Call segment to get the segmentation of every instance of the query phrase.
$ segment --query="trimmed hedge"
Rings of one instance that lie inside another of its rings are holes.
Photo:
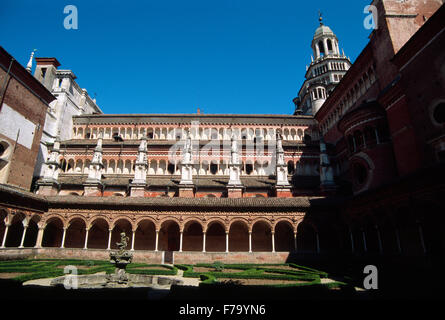
[[[0,273],[28,273],[11,279],[21,282],[23,282],[36,279],[57,277],[66,275],[61,267],[70,265],[77,266],[89,266],[89,270],[83,269],[78,269],[77,272],[80,275],[92,274],[100,272],[113,273],[115,270],[115,266],[108,261],[98,260],[87,260],[65,259],[58,260],[44,259],[37,259],[33,260],[7,261],[0,261]],[[152,265],[140,263],[129,264],[126,271],[131,274],[164,275],[177,275],[177,268],[175,267],[163,265]],[[159,269],[154,269],[138,270],[137,268],[148,267],[159,267]]]
[[[188,265],[179,265],[178,267],[184,270],[184,277],[188,277],[199,278],[208,277],[211,279],[257,279],[280,280],[285,280],[296,281],[290,284],[271,285],[274,286],[278,286],[283,287],[287,286],[308,285],[316,284],[320,283],[320,275],[311,270],[312,271],[307,272],[299,270],[288,270],[268,268],[253,264],[244,264],[242,265],[225,265],[225,269],[231,269],[240,270],[240,272],[232,273],[212,271],[204,272],[196,272],[192,270],[194,266]],[[212,269],[214,265],[210,264],[201,264],[194,265],[197,267],[204,267]],[[210,281],[205,281],[206,284],[216,282],[208,280]],[[304,281],[307,283],[297,283],[297,281]],[[274,266],[283,266],[278,264]]]

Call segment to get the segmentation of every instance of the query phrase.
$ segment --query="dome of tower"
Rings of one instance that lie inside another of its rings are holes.
[[[335,36],[335,35],[331,29],[329,29],[331,28],[322,24],[316,29],[314,37],[314,39],[318,38],[322,36]]]

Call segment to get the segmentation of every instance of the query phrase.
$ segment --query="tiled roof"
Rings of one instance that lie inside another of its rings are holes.
[[[165,208],[191,208],[195,209],[200,208],[243,209],[253,208],[260,209],[272,209],[277,208],[294,210],[307,208],[311,207],[312,203],[315,205],[326,202],[326,198],[316,197],[274,198],[200,198],[158,197],[146,197],[140,198],[124,197],[90,197],[68,196],[52,196],[47,198],[51,205],[58,207],[60,206],[64,207],[68,205],[116,207],[142,207]]]
[[[226,176],[216,177],[202,177],[194,176],[193,179],[194,183],[197,187],[216,188],[225,188],[230,178]],[[178,187],[180,180],[180,176],[147,176],[147,183],[148,187]],[[264,188],[268,189],[274,186],[276,182],[275,178],[261,177],[241,177],[241,181],[246,188]],[[298,176],[293,178],[291,182],[295,188],[311,189],[315,188],[318,189],[320,182],[319,176]],[[104,175],[101,182],[106,186],[128,186],[134,176],[130,175]],[[61,185],[71,186],[76,185],[81,185],[87,180],[87,175],[60,174],[58,181]]]
[[[288,125],[310,125],[315,124],[313,116],[277,115],[259,115],[225,114],[108,114],[106,115],[89,115],[73,116],[73,120],[75,125],[84,124],[145,124],[191,124],[192,121],[198,121],[202,124],[238,124],[242,125],[255,124]]]
[[[171,208],[198,209],[214,208],[234,210],[247,210],[251,209],[260,210],[264,209],[269,210],[275,209],[286,210],[307,209],[311,207],[337,205],[343,200],[339,198],[311,197],[277,198],[240,198],[236,199],[228,198],[210,198],[148,197],[139,198],[110,196],[112,197],[88,197],[68,195],[69,196],[46,196],[38,195],[6,185],[0,184],[0,204],[8,205],[19,208],[31,208],[37,210],[46,211],[48,207],[63,208],[75,207],[94,208],[148,208],[167,209]]]

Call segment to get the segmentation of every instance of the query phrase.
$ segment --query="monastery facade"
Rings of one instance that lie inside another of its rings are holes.
[[[373,1],[379,12],[379,28],[372,32],[369,43],[353,64],[340,50],[338,38],[321,19],[311,44],[314,56],[306,74],[306,79],[294,100],[296,109],[293,115],[283,115],[195,114],[103,114],[93,99],[74,82],[75,78],[57,70],[58,64],[54,58],[39,58],[34,77],[16,62],[12,74],[6,66],[10,56],[2,50],[2,77],[18,78],[25,91],[34,85],[45,98],[40,106],[41,112],[52,112],[57,124],[45,140],[45,163],[40,170],[34,170],[35,180],[20,184],[7,180],[0,185],[0,226],[1,254],[7,256],[73,257],[107,259],[108,250],[115,248],[122,231],[130,237],[131,249],[138,261],[189,263],[221,260],[227,262],[281,262],[308,257],[343,256],[433,257],[441,261],[445,250],[442,194],[444,190],[442,175],[445,145],[443,136],[445,92],[443,38],[444,8],[441,1],[430,0],[415,4],[389,0]],[[5,153],[14,141],[0,132],[6,166],[18,174],[10,153]],[[75,101],[67,118],[53,107],[58,98]],[[13,86],[2,97],[10,106],[17,97]],[[27,161],[35,162],[40,151],[34,147]],[[39,145],[42,133],[34,137],[33,143]]]

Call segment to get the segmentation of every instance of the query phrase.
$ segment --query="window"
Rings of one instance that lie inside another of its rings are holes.
[[[2,144],[0,144],[0,157],[1,157],[5,154],[6,150],[5,146]]]
[[[318,44],[319,49],[321,57],[322,56],[326,55],[325,54],[324,47],[322,42],[321,40]]]
[[[293,161],[289,161],[288,164],[288,174],[293,175],[295,172],[295,167]]]
[[[44,78],[45,78],[46,73],[47,69],[48,68],[42,68],[41,71],[41,77]]]
[[[253,172],[253,165],[251,164],[246,164],[246,174],[249,175]]]
[[[327,42],[328,50],[331,51],[333,50],[332,43],[330,39],[328,39]]]
[[[357,163],[353,165],[353,175],[354,183],[359,186],[363,185],[366,181],[368,176],[368,171],[365,166],[359,163]]]
[[[348,138],[348,143],[349,151],[351,152],[355,152],[355,146],[354,139],[352,135],[349,135]]]
[[[216,174],[218,170],[218,165],[214,163],[211,163],[210,166],[210,171],[212,175],[216,175]]]
[[[440,124],[444,124],[445,122],[445,102],[441,102],[435,107],[433,113],[433,117],[436,122]]]

